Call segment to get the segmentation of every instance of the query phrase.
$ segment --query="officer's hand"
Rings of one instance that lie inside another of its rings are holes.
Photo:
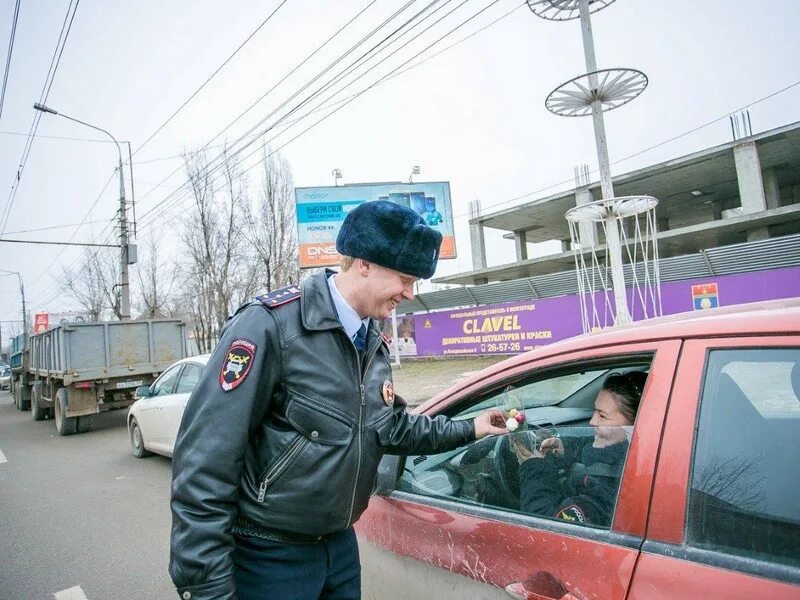
[[[479,415],[474,419],[474,423],[476,438],[479,439],[487,435],[499,435],[507,433],[505,422],[502,411],[495,409],[485,411]]]

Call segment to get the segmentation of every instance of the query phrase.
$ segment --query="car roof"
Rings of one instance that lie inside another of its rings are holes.
[[[555,356],[565,353],[617,345],[673,339],[729,337],[747,335],[800,335],[800,298],[790,298],[681,313],[640,321],[626,325],[614,326],[595,333],[583,334],[557,342],[514,356],[490,366],[446,389],[421,405],[422,410],[461,390],[472,386],[488,376],[529,362],[533,356],[538,359]]]
[[[202,354],[184,358],[174,364],[181,364],[191,362],[206,365],[211,355],[210,352],[206,354]]]

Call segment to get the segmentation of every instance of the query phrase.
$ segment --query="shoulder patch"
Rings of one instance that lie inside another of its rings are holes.
[[[560,510],[555,516],[557,518],[562,520],[584,524],[586,523],[586,518],[583,511],[576,505],[572,504]]]
[[[289,286],[255,298],[268,308],[274,308],[300,298],[301,293],[299,286]]]
[[[240,385],[244,381],[251,371],[257,349],[256,345],[251,341],[240,337],[232,342],[225,356],[219,376],[219,381],[220,385],[225,392],[231,391]]]

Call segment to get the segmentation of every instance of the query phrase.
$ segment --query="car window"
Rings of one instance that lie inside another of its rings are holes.
[[[632,372],[638,372],[639,396],[643,390],[649,364],[640,360],[635,363],[586,367],[572,365],[569,369],[547,375],[531,374],[528,378],[478,397],[450,416],[455,419],[472,418],[481,410],[499,407],[509,419],[521,413],[524,417],[516,430],[504,435],[485,438],[450,452],[434,455],[408,457],[396,488],[400,491],[551,519],[604,528],[610,527],[633,426],[629,424],[606,425],[598,428],[590,427],[598,394],[609,376],[625,377]]]
[[[173,393],[174,386],[182,365],[178,364],[172,366],[161,375],[154,384],[152,390],[152,396],[158,396],[165,395]]]
[[[732,554],[800,566],[800,477],[797,472],[800,461],[800,349],[764,348],[763,349],[715,350],[709,353],[705,374],[693,460],[692,479],[688,505],[687,540],[691,545]]]
[[[175,393],[191,393],[199,380],[203,366],[195,363],[186,363],[182,372],[176,388]]]

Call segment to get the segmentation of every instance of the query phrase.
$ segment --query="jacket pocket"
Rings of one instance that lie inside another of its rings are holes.
[[[310,442],[300,434],[296,434],[283,452],[273,461],[268,465],[259,478],[260,483],[258,497],[258,502],[263,502],[268,488],[286,472],[291,465],[302,452],[306,445]]]
[[[319,403],[310,400],[296,394],[291,394],[286,411],[286,419],[296,431],[300,433],[303,437],[312,442],[332,446],[346,446],[351,442],[353,435],[353,425],[345,421],[343,417],[326,408]]]

